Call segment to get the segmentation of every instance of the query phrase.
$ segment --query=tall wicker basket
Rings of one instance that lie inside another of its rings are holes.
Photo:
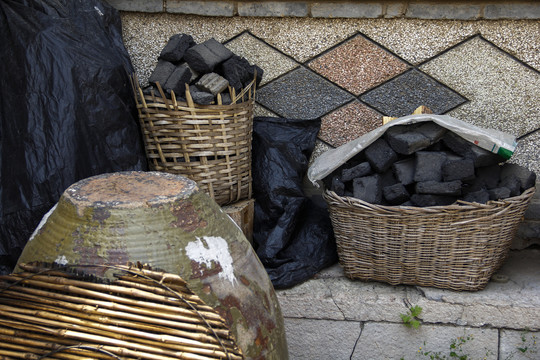
[[[140,123],[143,135],[148,163],[151,170],[168,172],[185,176],[197,182],[200,188],[211,196],[219,205],[223,205],[251,198],[252,192],[251,157],[251,149],[253,122],[253,105],[255,93],[255,79],[238,95],[232,93],[232,104],[222,104],[219,96],[217,105],[201,105],[194,103],[188,87],[186,86],[186,102],[177,101],[174,92],[167,98],[162,88],[157,84],[160,96],[143,94],[136,77],[131,77],[136,100]]]
[[[329,207],[330,216],[336,238],[339,261],[343,267],[346,276],[353,279],[383,281],[393,285],[404,284],[473,291],[483,289],[487,284],[493,274],[502,264],[506,258],[514,235],[535,190],[534,186],[518,196],[485,204],[462,202],[457,205],[428,207],[424,208],[374,205],[358,199],[339,196],[332,191],[326,190],[323,195]]]

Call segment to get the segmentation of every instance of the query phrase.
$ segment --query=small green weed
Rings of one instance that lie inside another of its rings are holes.
[[[422,308],[420,306],[416,305],[415,306],[411,306],[406,314],[400,314],[400,316],[403,322],[407,327],[411,327],[415,329],[418,329],[421,323],[421,319],[419,317],[422,312]]]

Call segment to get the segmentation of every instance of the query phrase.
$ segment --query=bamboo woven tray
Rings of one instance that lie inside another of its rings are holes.
[[[51,267],[23,264],[23,273],[0,276],[0,358],[49,359],[149,359],[156,360],[189,359],[195,360],[240,359],[244,358],[222,317],[214,310],[188,289],[184,280],[177,275],[154,271],[138,267],[117,266],[108,267],[118,271],[117,280],[111,283],[106,283],[95,278],[76,274],[66,268]]]
[[[197,182],[201,189],[210,195],[219,205],[223,205],[251,198],[252,194],[251,151],[253,120],[253,105],[255,94],[255,79],[237,95],[231,90],[232,103],[227,105],[221,103],[221,96],[218,95],[217,105],[200,105],[193,102],[188,86],[186,86],[186,102],[177,102],[175,94],[171,91],[171,99],[167,98],[163,89],[157,83],[157,89],[162,96],[144,95],[135,76],[131,77],[149,166],[151,170],[168,172],[185,176]]]
[[[521,195],[499,201],[491,201],[487,204],[462,202],[458,205],[426,207],[407,207],[374,205],[358,199],[347,197],[340,197],[327,189],[323,195],[328,205],[337,244],[338,257],[346,276],[353,279],[382,281],[393,285],[404,284],[473,291],[483,289],[487,284],[493,274],[502,264],[506,258],[514,235],[526,209],[535,191],[534,187],[524,191]]]

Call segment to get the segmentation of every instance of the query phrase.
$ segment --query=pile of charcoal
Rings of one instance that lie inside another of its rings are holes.
[[[384,205],[416,206],[420,207],[448,205],[455,203],[459,199],[470,202],[485,203],[491,200],[498,200],[520,195],[523,191],[535,185],[536,175],[524,167],[510,163],[506,163],[504,158],[473,144],[434,122],[430,121],[411,125],[398,125],[388,128],[386,133],[323,180],[326,188],[341,196],[355,197],[370,203]]]
[[[189,91],[195,103],[205,105],[216,103],[216,97],[220,93],[222,104],[231,104],[231,92],[238,94],[255,79],[257,86],[262,79],[263,71],[260,67],[250,64],[248,60],[235,54],[219,42],[212,38],[199,44],[195,43],[191,35],[183,34],[176,34],[171,37],[161,52],[156,66],[148,81],[151,85],[144,89],[144,93],[160,96],[157,87],[158,83],[170,99],[172,89],[178,101],[185,101],[186,83],[189,87]]]

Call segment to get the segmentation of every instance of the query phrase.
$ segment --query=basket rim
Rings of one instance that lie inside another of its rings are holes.
[[[339,196],[333,191],[326,189],[323,194],[323,198],[330,204],[339,205],[370,211],[375,211],[380,213],[393,214],[431,214],[445,212],[451,212],[475,210],[489,210],[503,207],[529,200],[535,194],[536,186],[532,187],[522,192],[520,195],[500,200],[491,200],[484,204],[459,200],[456,203],[449,205],[421,207],[394,205],[396,206],[373,204],[353,197]]]

